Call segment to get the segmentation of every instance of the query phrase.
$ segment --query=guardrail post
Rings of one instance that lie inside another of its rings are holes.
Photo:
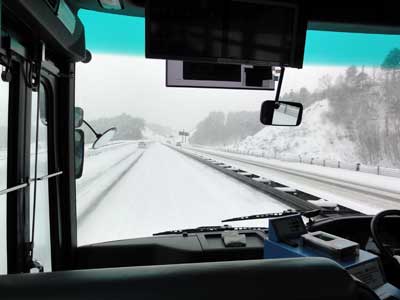
[[[360,163],[357,163],[356,166],[356,171],[360,171]]]
[[[338,163],[338,168],[341,168],[341,165],[339,160]]]

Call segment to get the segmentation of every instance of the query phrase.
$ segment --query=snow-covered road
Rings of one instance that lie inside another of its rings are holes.
[[[102,199],[95,208],[79,220],[78,233],[78,241],[80,245],[98,242],[147,236],[160,231],[210,225],[221,225],[220,220],[226,218],[244,215],[268,212],[278,212],[289,208],[264,194],[180,153],[163,145],[155,143],[145,150],[143,155],[113,187]],[[234,224],[240,226],[266,226],[265,220],[243,222]]]
[[[234,154],[206,149],[189,147],[184,149],[187,151],[201,154],[216,160],[241,169],[278,182],[285,185],[342,205],[367,214],[374,214],[386,209],[400,209],[400,179],[340,169],[334,169],[311,165],[307,165],[296,163],[282,162],[260,158],[256,158],[244,155]],[[348,187],[343,184],[336,183],[335,180],[326,180],[325,177],[334,178],[344,182],[348,182]],[[354,189],[350,187],[353,185],[365,186],[359,189]],[[384,195],[387,190],[390,190],[390,199]],[[377,194],[370,192],[375,186]]]

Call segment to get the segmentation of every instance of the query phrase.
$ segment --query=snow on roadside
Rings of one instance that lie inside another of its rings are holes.
[[[400,179],[392,177],[378,175],[358,172],[341,169],[333,169],[320,166],[281,161],[255,157],[239,154],[228,153],[215,150],[192,147],[186,149],[201,151],[216,157],[217,160],[227,163],[244,170],[281,183],[286,185],[337,203],[367,214],[375,214],[385,209],[392,209],[400,207]],[[354,185],[366,190],[364,194],[335,185],[335,181],[347,183],[349,186]],[[399,201],[391,201],[377,195],[370,195],[366,197],[369,190],[396,198]],[[315,181],[319,178],[331,180],[333,184]],[[280,171],[280,169],[289,171],[289,173]],[[273,168],[264,167],[264,165],[272,167]]]
[[[211,154],[220,155],[233,158],[231,159],[245,159],[249,161],[262,163],[268,166],[304,173],[304,174],[317,176],[332,179],[344,181],[354,184],[384,191],[391,193],[398,193],[400,196],[400,179],[395,177],[391,177],[367,173],[352,171],[344,169],[337,169],[314,165],[305,164],[294,162],[285,162],[277,160],[250,156],[240,154],[228,153],[216,150],[206,149],[208,150],[202,149],[201,150]],[[195,150],[197,150],[196,147],[188,147]]]
[[[78,190],[77,199],[77,206],[78,226],[82,223],[87,215],[95,210],[99,203],[109,190],[113,188],[115,185],[141,156],[145,150],[139,149],[116,163],[105,171],[100,173],[95,177],[95,181],[91,182]]]
[[[87,147],[85,155],[84,168],[83,176],[76,181],[77,191],[77,207],[78,215],[96,199],[100,193],[104,191],[104,188],[108,188],[109,183],[112,182],[112,178],[122,173],[129,165],[142,151],[138,150],[136,142],[127,141],[123,142],[122,141],[118,143],[113,143],[107,146],[97,149],[91,149]]]
[[[85,148],[85,158],[84,163],[83,174],[81,178],[76,181],[78,191],[84,186],[111,167],[118,161],[137,150],[137,143],[128,141],[129,142],[124,142],[114,143],[107,146],[96,149],[91,149],[91,145],[87,145]]]
[[[348,161],[352,162],[357,161],[356,146],[348,138],[345,130],[342,126],[335,124],[327,117],[327,113],[331,110],[328,98],[315,103],[308,108],[304,110],[302,124],[298,127],[274,127],[268,126],[263,129],[253,136],[247,138],[237,145],[232,147],[236,150],[246,151],[263,150],[267,157],[290,158],[301,156],[304,158],[315,158]]]

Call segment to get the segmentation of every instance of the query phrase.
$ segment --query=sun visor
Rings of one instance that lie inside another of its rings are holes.
[[[38,33],[40,38],[46,45],[47,49],[50,49],[60,55],[64,55],[70,57],[71,61],[82,61],[85,57],[85,44],[84,27],[74,11],[69,6],[65,0],[52,0],[36,1],[14,0],[3,0],[3,4],[13,11],[17,11],[19,16],[24,16],[19,20],[27,24],[34,34]]]

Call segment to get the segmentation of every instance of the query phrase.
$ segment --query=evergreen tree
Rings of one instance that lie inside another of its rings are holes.
[[[394,48],[388,53],[383,62],[380,66],[384,69],[399,69],[400,67],[400,49],[398,48]]]

